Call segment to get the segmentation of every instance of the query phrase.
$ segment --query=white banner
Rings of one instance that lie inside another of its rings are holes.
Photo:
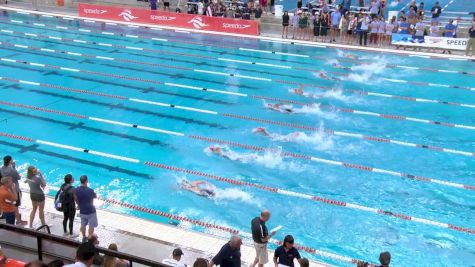
[[[455,50],[465,50],[468,43],[468,39],[464,38],[433,37],[427,36],[421,37],[417,37],[407,34],[392,34],[392,44],[394,45],[413,46],[429,48],[435,48]]]
[[[439,37],[435,37],[425,36],[424,38],[424,42],[428,47],[441,48],[457,50],[465,50],[468,44],[468,39],[464,38],[455,38]]]

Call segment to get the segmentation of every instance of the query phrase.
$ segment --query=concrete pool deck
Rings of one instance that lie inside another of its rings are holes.
[[[199,257],[211,259],[229,239],[227,238],[189,230],[179,227],[155,222],[148,220],[109,211],[99,207],[97,211],[99,226],[96,230],[100,242],[99,246],[107,248],[110,243],[116,243],[120,251],[160,262],[166,258],[170,258],[173,249],[180,247],[185,252],[182,261],[186,264],[192,266],[195,259]],[[52,197],[47,197],[45,204],[45,215],[46,221],[51,227],[51,233],[59,236],[63,236],[62,222],[63,214],[54,209],[54,201]],[[253,260],[255,255],[254,249],[247,239],[244,238],[244,243],[241,247],[241,254],[242,266],[248,267]],[[22,206],[20,211],[23,219],[29,218],[29,214],[31,209],[31,203],[29,193],[23,192]],[[80,240],[79,228],[80,226],[80,219],[76,217],[74,223],[74,233],[77,234],[75,240]],[[330,265],[312,261],[310,267],[329,267]],[[27,256],[23,255],[10,255],[16,257],[26,257],[25,261],[29,260],[33,260],[34,255]],[[39,227],[39,220],[37,214],[34,223]],[[269,250],[269,259],[273,258],[273,252]],[[270,263],[265,266],[274,266]],[[0,236],[0,244],[3,240]]]

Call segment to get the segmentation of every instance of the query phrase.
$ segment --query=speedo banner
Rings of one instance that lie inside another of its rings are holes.
[[[134,8],[86,4],[80,3],[78,6],[78,15],[81,17],[112,20],[116,21],[142,23],[191,29],[203,30],[248,35],[257,35],[259,34],[257,21],[250,20],[234,19],[179,13],[166,12],[154,10]]]

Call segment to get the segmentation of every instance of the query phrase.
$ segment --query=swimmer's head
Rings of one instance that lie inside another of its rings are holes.
[[[220,148],[216,146],[210,146],[209,149],[213,152],[218,153],[216,152],[220,152]]]
[[[265,128],[261,127],[258,127],[254,129],[254,132],[262,132],[266,131]]]

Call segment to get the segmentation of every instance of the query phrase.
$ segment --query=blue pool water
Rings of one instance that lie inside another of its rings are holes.
[[[104,197],[249,232],[250,220],[265,208],[273,212],[269,227],[284,225],[275,238],[280,239],[291,232],[299,244],[340,255],[375,262],[380,251],[387,250],[392,253],[395,266],[472,266],[475,261],[475,239],[473,234],[357,209],[351,209],[300,198],[147,166],[142,163],[149,161],[299,193],[350,203],[467,228],[474,228],[475,195],[473,190],[415,180],[281,155],[281,150],[325,159],[350,163],[472,186],[475,178],[475,131],[471,127],[475,125],[475,66],[474,62],[357,52],[246,39],[120,26],[7,12],[0,16],[0,77],[1,98],[0,109],[1,132],[82,148],[139,160],[139,163],[32,142],[0,137],[0,152],[14,155],[22,171],[30,164],[37,165],[45,175],[49,185],[59,186],[65,174],[71,172],[77,178],[82,174],[88,174],[92,186]],[[191,181],[205,179],[217,187],[217,196],[210,200],[178,189],[177,183],[185,178]],[[207,151],[207,147],[216,144],[190,138],[192,135],[266,148],[268,152],[258,152],[235,146],[223,147],[230,158],[219,157]],[[404,116],[469,126],[459,128],[343,112],[339,108]],[[266,109],[264,101],[255,96],[316,104],[307,108],[294,104],[295,114],[286,114]],[[439,147],[470,153],[466,155],[362,139],[358,135],[385,138],[402,142]],[[169,224],[169,219],[116,206],[105,206],[111,210]],[[468,104],[461,106],[387,98],[387,94]],[[285,123],[353,134],[349,136],[335,135],[289,127]],[[133,124],[176,132],[185,136],[175,135],[109,123],[111,121]],[[296,84],[305,84],[304,91],[320,96],[313,99],[291,93]],[[273,134],[273,139],[252,133],[255,127],[264,127]],[[341,266],[345,263],[310,253],[313,259]],[[198,109],[190,110],[147,104],[144,100]],[[319,70],[339,80],[324,80],[311,70]],[[360,58],[360,62],[349,61],[344,54],[351,54]],[[230,114],[260,119],[247,120],[222,115]],[[371,92],[381,95],[359,95],[348,90]],[[315,88],[310,85],[328,86],[336,90],[331,91]],[[415,67],[454,71],[442,72],[414,69]],[[184,89],[183,85],[220,91]],[[337,70],[331,63],[338,63],[347,68]],[[82,115],[76,118],[60,111]],[[208,230],[184,224],[199,231]],[[425,84],[400,83],[400,80]],[[100,94],[116,95],[115,99]]]

